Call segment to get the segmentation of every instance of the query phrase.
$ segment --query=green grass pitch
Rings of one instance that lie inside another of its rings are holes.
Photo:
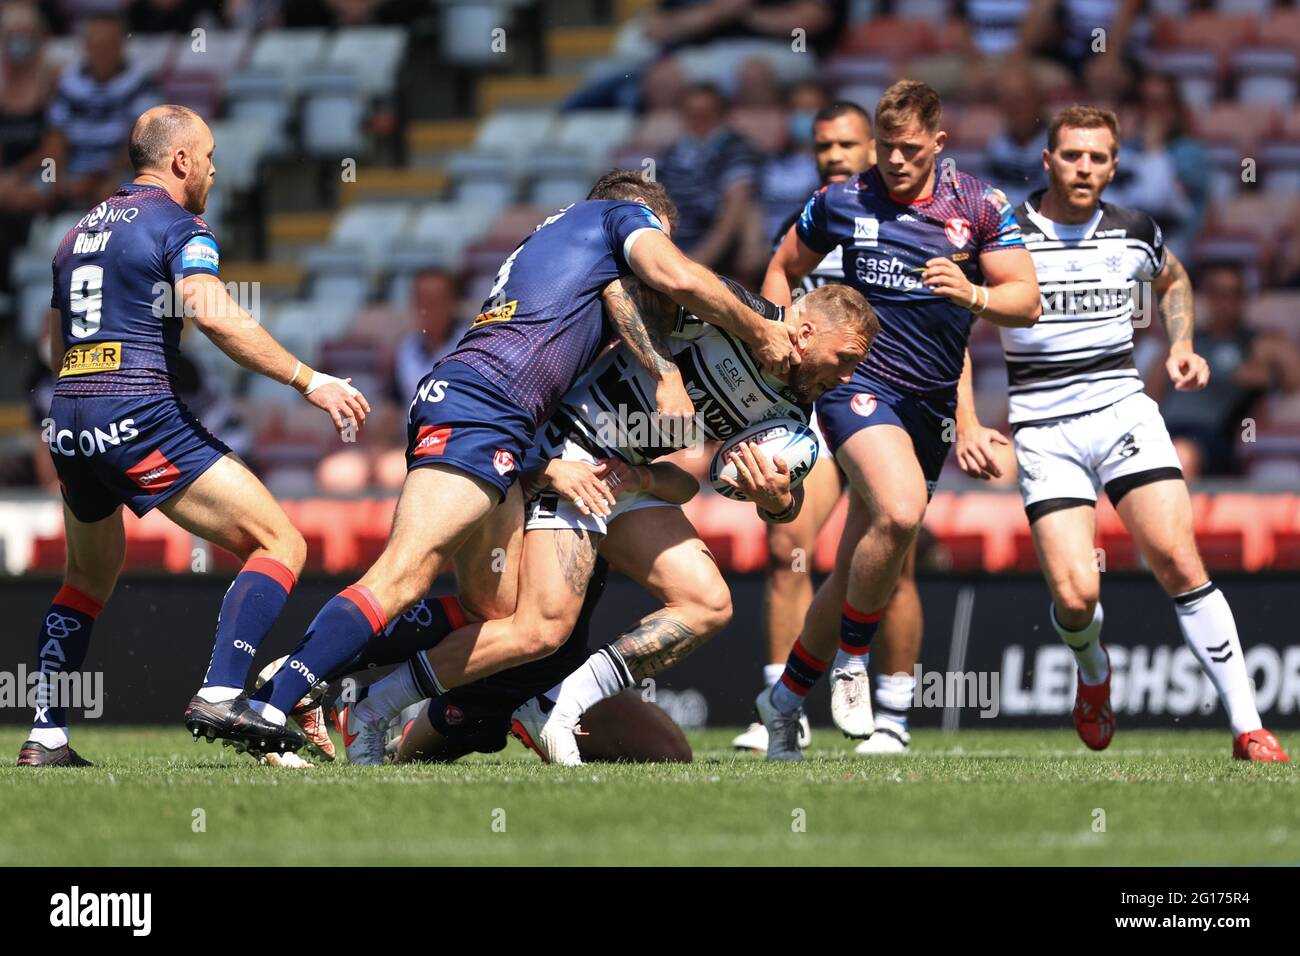
[[[99,765],[89,770],[0,769],[0,865],[293,864],[782,864],[786,865],[1033,864],[1053,865],[1300,864],[1300,766],[1233,763],[1228,733],[1121,731],[1108,753],[1087,753],[1070,730],[919,732],[907,758],[855,758],[847,740],[821,728],[805,762],[778,766],[728,749],[733,730],[716,729],[690,734],[697,760],[691,765],[590,765],[579,768],[546,767],[512,741],[506,751],[449,766],[351,767],[342,762],[309,771],[266,768],[219,746],[192,742],[181,728],[77,728],[75,745]],[[9,730],[7,754],[16,755],[22,731]]]

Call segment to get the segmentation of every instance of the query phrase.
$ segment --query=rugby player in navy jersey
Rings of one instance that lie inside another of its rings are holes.
[[[81,669],[95,619],[113,591],[126,551],[121,505],[142,516],[156,507],[181,527],[238,555],[245,563],[223,600],[211,662],[202,686],[186,713],[187,727],[219,728],[222,736],[246,741],[251,733],[277,733],[295,747],[296,731],[281,731],[258,716],[241,697],[255,651],[283,607],[305,560],[305,541],[263,485],[176,397],[172,373],[186,316],[240,365],[290,386],[330,416],[339,430],[363,423],[370,406],[348,383],[305,367],[231,298],[218,278],[218,242],[201,217],[215,173],[213,134],[198,115],[180,106],[159,106],[141,115],[132,128],[128,150],[137,177],[90,211],[66,234],[54,258],[52,306],[57,312],[51,340],[58,376],[45,435],[62,486],[67,562],[63,583],[41,625],[37,646],[41,679],[35,724],[18,757],[19,766],[87,765],[68,743],[66,705],[55,697],[59,678]]]
[[[882,610],[894,590],[946,458],[954,429],[957,390],[971,326],[977,316],[1004,326],[1031,326],[1041,311],[1033,263],[1025,249],[1011,207],[999,190],[953,168],[939,175],[938,157],[945,143],[939,96],[923,82],[897,82],[882,95],[876,110],[877,161],[875,168],[817,192],[775,253],[764,281],[764,294],[775,302],[790,303],[791,289],[835,247],[842,248],[845,280],[864,294],[876,310],[881,329],[871,352],[848,384],[824,393],[815,406],[822,430],[850,485],[850,506],[833,573],[817,593],[780,681],[760,694],[755,705],[769,733],[768,759],[799,759],[799,717],[805,697],[831,662],[846,670],[850,658],[867,656]]]
[[[372,642],[362,666],[393,663],[392,650],[431,648],[376,684],[353,707],[339,707],[337,725],[344,736],[350,763],[381,763],[388,722],[406,707],[431,697],[430,716],[441,737],[452,740],[464,731],[443,719],[447,712],[496,727],[496,737],[504,734],[515,708],[557,685],[553,708],[535,700],[514,716],[521,739],[552,763],[581,763],[577,726],[586,711],[672,666],[722,630],[732,615],[729,589],[711,554],[679,507],[699,490],[697,480],[664,456],[698,440],[725,441],[746,428],[774,417],[807,421],[812,401],[827,389],[848,381],[870,345],[876,323],[862,294],[841,285],[813,291],[787,311],[726,280],[736,298],[776,326],[787,328],[801,355],[788,384],[761,373],[746,346],[728,334],[679,311],[632,279],[612,283],[604,296],[610,315],[636,321],[670,337],[669,349],[701,411],[695,436],[655,426],[652,379],[620,348],[606,355],[566,394],[529,457],[530,483],[514,614],[462,626],[449,635],[430,625],[417,634],[402,625],[384,642]],[[592,654],[576,635],[587,587],[600,554],[663,604]],[[742,492],[766,522],[788,521],[798,514],[802,495],[785,464],[743,444],[737,469]]]
[[[615,171],[600,179],[587,199],[552,215],[515,249],[504,263],[477,319],[455,349],[438,362],[416,391],[408,416],[408,471],[385,552],[361,578],[325,605],[284,667],[253,696],[253,707],[276,725],[314,683],[332,677],[381,633],[392,618],[425,596],[432,581],[454,555],[462,611],[477,619],[504,618],[514,610],[516,570],[501,563],[522,531],[523,505],[517,479],[525,453],[574,381],[615,338],[602,306],[601,294],[612,281],[632,274],[693,313],[745,341],[765,370],[786,377],[799,359],[787,329],[764,319],[731,294],[713,273],[684,256],[669,239],[674,209],[662,186],[633,171]],[[694,413],[671,358],[656,349],[643,325],[632,328],[613,323],[630,352],[655,380],[657,400],[664,385],[681,397],[659,411],[688,416]]]

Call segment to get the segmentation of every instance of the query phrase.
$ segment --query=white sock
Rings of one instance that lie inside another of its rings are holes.
[[[910,673],[898,673],[896,674],[878,674],[876,678],[876,704],[874,716],[877,729],[883,728],[892,730],[902,736],[908,732],[908,712],[912,704],[915,688],[915,675]]]
[[[66,727],[56,727],[52,728],[33,728],[27,738],[47,748],[52,749],[66,745],[69,740]]]
[[[416,683],[408,666],[402,665],[384,678],[369,685],[367,696],[355,705],[354,712],[360,720],[369,723],[381,720],[389,720],[399,714],[407,707],[424,700],[426,696]]]
[[[785,663],[777,663],[763,666],[763,678],[765,687],[771,687],[779,681],[784,671]]]
[[[287,717],[285,713],[278,708],[268,703],[254,700],[249,702],[252,709],[269,722],[281,727],[285,726],[287,722]]]
[[[832,664],[833,669],[852,671],[866,672],[869,660],[869,653],[858,655],[849,653],[841,648],[837,651]]]
[[[1103,682],[1110,673],[1106,655],[1100,641],[1100,635],[1104,619],[1102,604],[1097,602],[1091,622],[1081,630],[1073,631],[1064,627],[1057,618],[1055,604],[1051,605],[1049,614],[1052,624],[1061,640],[1073,651],[1081,679],[1085,685],[1094,686]]]
[[[605,646],[590,655],[584,663],[561,682],[553,714],[575,723],[588,710],[601,701],[617,694],[633,685],[632,677],[618,652],[609,646]]]
[[[1238,735],[1259,729],[1262,725],[1245,665],[1244,656],[1231,610],[1223,594],[1211,581],[1203,586],[1174,598],[1178,620],[1184,639],[1215,686],[1227,712],[1233,734]]]
[[[209,703],[220,703],[234,699],[241,694],[243,689],[218,685],[201,687],[196,696]]]

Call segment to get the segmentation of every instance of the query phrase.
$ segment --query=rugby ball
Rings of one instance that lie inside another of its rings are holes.
[[[747,501],[748,497],[719,480],[724,476],[736,479],[736,467],[726,459],[730,452],[739,444],[746,441],[753,442],[770,460],[780,457],[790,470],[792,488],[797,487],[811,470],[817,459],[819,446],[817,435],[808,425],[790,418],[775,418],[750,427],[728,439],[713,458],[710,469],[710,480],[714,489],[723,495],[734,500]]]

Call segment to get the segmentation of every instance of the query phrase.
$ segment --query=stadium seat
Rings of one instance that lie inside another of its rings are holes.
[[[1232,69],[1237,77],[1236,98],[1241,104],[1269,105],[1282,109],[1289,109],[1296,101],[1297,52],[1289,49],[1262,47],[1242,50],[1232,56]]]
[[[235,74],[242,68],[251,48],[251,36],[246,31],[232,30],[204,29],[201,38],[183,34],[174,40],[174,53],[170,62],[170,70],[174,73],[194,73],[218,76]],[[160,37],[145,36],[140,39],[152,40]],[[173,38],[166,37],[170,44]]]
[[[359,92],[356,78],[350,72],[312,72],[303,78],[306,91],[301,113],[301,136],[302,146],[309,156],[319,159],[355,158],[368,152],[367,142],[362,129],[365,107]]]
[[[722,568],[741,573],[762,571],[767,565],[766,531],[751,506],[729,500],[707,490],[686,504],[684,510],[704,542]]]
[[[272,72],[249,72],[234,73],[226,79],[225,91],[228,102],[228,119],[256,126],[262,131],[267,154],[277,157],[290,155],[292,144],[286,132],[291,114],[291,90],[284,77]]]
[[[1027,521],[1020,496],[1011,494],[972,492],[960,495],[945,528],[936,531],[936,538],[953,553],[953,568],[979,567],[989,571],[1001,571],[1013,564],[1014,558],[1014,533],[1019,530],[1027,530]],[[978,553],[973,548],[976,537],[982,538],[982,548]]]
[[[848,56],[834,53],[824,63],[819,73],[821,80],[828,86],[835,88],[856,85],[864,85],[884,89],[892,82],[894,75],[893,65],[887,58],[866,56]],[[874,109],[875,99],[865,103],[859,102],[860,106],[869,111]]]
[[[1182,18],[1162,18],[1157,22],[1156,35],[1157,45],[1162,48],[1196,48],[1213,51],[1223,65],[1227,58],[1234,51],[1253,44],[1257,40],[1259,29],[1259,17],[1249,14],[1221,14],[1210,11],[1201,11]]]
[[[265,152],[267,130],[261,123],[230,120],[219,120],[210,124],[218,150],[213,159],[219,170],[218,185],[233,191],[245,191],[256,186],[259,164]]]
[[[560,150],[582,152],[590,164],[600,167],[609,167],[612,155],[631,139],[637,128],[636,116],[628,111],[616,110],[582,110],[564,114],[557,119],[550,135],[550,143]]]
[[[895,61],[926,53],[935,52],[937,48],[931,26],[923,22],[886,16],[874,18],[861,26],[851,29],[846,33],[836,51],[841,54],[875,56]]]
[[[518,161],[537,150],[549,139],[556,124],[555,114],[546,111],[532,110],[500,109],[494,112],[481,123],[474,141],[474,152],[484,154],[492,154],[509,157],[512,161]]]
[[[164,101],[188,107],[203,116],[213,116],[217,112],[222,100],[222,82],[219,74],[194,72],[177,72],[173,71],[162,77],[159,83],[161,97]]]
[[[508,17],[503,17],[502,6],[494,0],[460,0],[454,3],[439,3],[441,45],[438,54],[439,59],[453,65],[466,66],[486,66],[499,60],[501,55],[492,45],[493,31],[510,26]]]
[[[395,87],[398,71],[405,53],[407,41],[407,31],[397,26],[356,26],[342,28],[336,33],[325,57],[328,67],[349,71],[357,79],[361,95],[372,98],[391,95]]]
[[[1230,143],[1241,150],[1241,155],[1250,155],[1255,146],[1274,133],[1278,125],[1277,109],[1269,105],[1255,105],[1245,106],[1232,103],[1219,103],[1207,110],[1193,113],[1197,136],[1210,141]]]
[[[330,246],[336,249],[355,249],[363,252],[368,267],[373,268],[379,264],[383,252],[402,237],[411,216],[410,207],[402,203],[362,202],[347,207],[335,219],[330,236]]]
[[[516,162],[514,157],[496,154],[472,153],[458,153],[451,157],[448,167],[453,180],[452,199],[463,207],[478,210],[477,215],[490,220],[515,198],[516,192],[515,174]]]
[[[302,75],[307,71],[316,68],[324,61],[328,39],[326,30],[313,28],[299,28],[287,30],[268,30],[258,37],[249,56],[248,65],[251,70],[276,74],[283,78],[290,96],[299,93]],[[237,73],[232,75],[231,79],[238,77]]]
[[[1219,558],[1230,568],[1238,567],[1253,572],[1268,566],[1274,559],[1274,534],[1294,525],[1298,513],[1297,499],[1291,495],[1277,495],[1222,493],[1214,496],[1204,520],[1198,528],[1198,538],[1202,543],[1202,549]],[[1212,556],[1207,556],[1207,564],[1212,563]],[[1231,563],[1234,557],[1238,563]]]
[[[1169,74],[1177,80],[1180,96],[1189,107],[1200,110],[1209,108],[1218,97],[1220,85],[1220,65],[1218,56],[1210,50],[1196,49],[1150,49],[1146,53],[1142,60],[1149,71]],[[1123,124],[1121,128],[1132,128]]]
[[[132,65],[143,69],[155,77],[162,75],[172,66],[174,55],[190,48],[189,37],[179,38],[170,34],[135,34],[127,38],[125,49],[125,58]]]
[[[426,203],[417,208],[411,218],[407,233],[409,244],[419,249],[444,254],[448,260],[458,260],[465,246],[481,237],[486,231],[490,223],[488,218],[472,208],[455,203]]]
[[[366,258],[357,256],[355,251],[349,248],[323,247],[310,250],[304,255],[304,266],[309,276],[308,285],[309,298],[316,302],[328,303],[356,311],[367,301],[370,284]]]
[[[1262,184],[1266,191],[1284,201],[1293,200],[1300,192],[1300,140],[1287,140],[1267,143],[1260,148],[1259,153],[1258,169],[1261,174]]]

